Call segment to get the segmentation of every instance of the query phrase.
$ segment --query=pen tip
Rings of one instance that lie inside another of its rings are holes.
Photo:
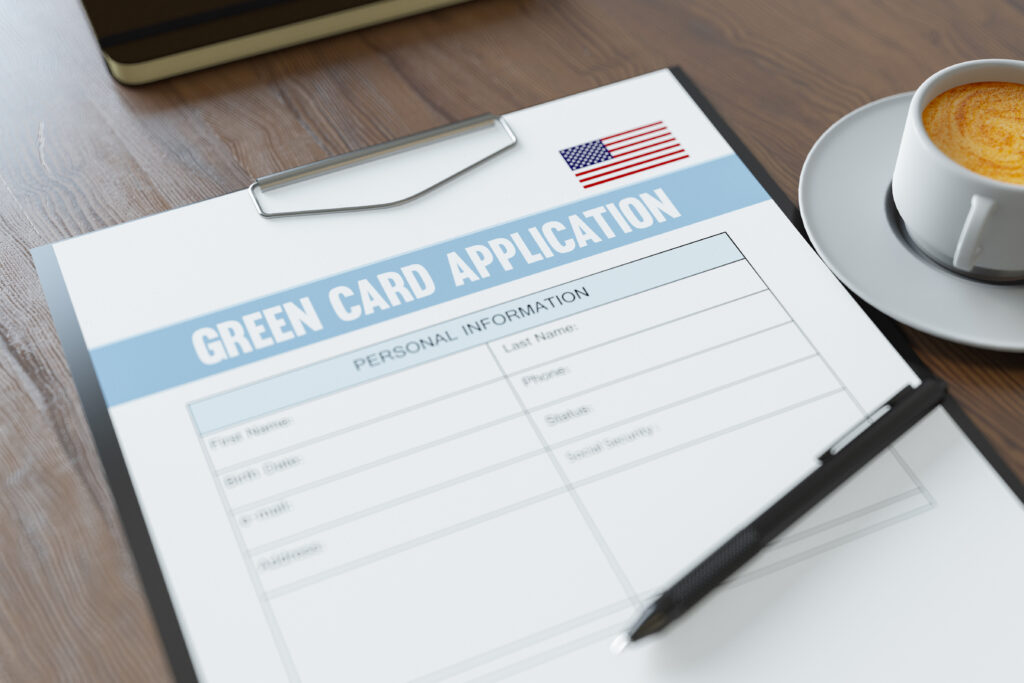
[[[617,655],[624,651],[631,641],[628,634],[622,633],[617,636],[610,644],[610,650],[612,654]]]

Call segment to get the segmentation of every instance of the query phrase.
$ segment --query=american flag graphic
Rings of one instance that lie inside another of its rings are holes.
[[[684,159],[689,156],[661,120],[652,123],[564,149],[558,151],[585,189]]]

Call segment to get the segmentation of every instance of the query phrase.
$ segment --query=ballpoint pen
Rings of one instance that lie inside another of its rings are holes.
[[[630,643],[661,631],[685,613],[764,548],[773,540],[902,435],[942,401],[946,394],[946,384],[940,380],[927,379],[916,388],[906,387],[850,430],[819,458],[820,464],[816,469],[754,520],[708,556],[654,601],[627,632],[619,636],[613,643],[613,650],[620,651]]]

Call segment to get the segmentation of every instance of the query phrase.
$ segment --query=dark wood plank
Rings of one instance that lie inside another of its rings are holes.
[[[0,351],[0,680],[159,681],[170,676],[27,252],[35,246],[239,189],[253,177],[484,112],[513,110],[668,65],[682,64],[794,200],[805,153],[824,129],[842,114],[877,97],[912,89],[930,73],[952,62],[991,56],[1020,58],[1024,15],[1012,2],[958,0],[921,4],[876,0],[695,1],[689,2],[594,0],[484,0],[139,88],[120,87],[107,75],[80,6],[72,0],[40,0],[0,5],[0,93]],[[911,331],[911,342],[933,368],[950,382],[955,395],[1004,457],[1024,476],[1024,356],[974,350]]]

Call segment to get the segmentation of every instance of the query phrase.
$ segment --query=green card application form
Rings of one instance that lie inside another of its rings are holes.
[[[607,646],[650,598],[817,465],[817,454],[865,414],[918,376],[810,249],[735,145],[668,69],[509,114],[519,144],[417,200],[389,209],[275,219],[260,217],[243,191],[37,249],[36,261],[172,665],[182,681],[708,681],[1019,680],[1024,596],[1024,517],[1018,497],[943,408],[938,409],[666,634],[613,657]]]

